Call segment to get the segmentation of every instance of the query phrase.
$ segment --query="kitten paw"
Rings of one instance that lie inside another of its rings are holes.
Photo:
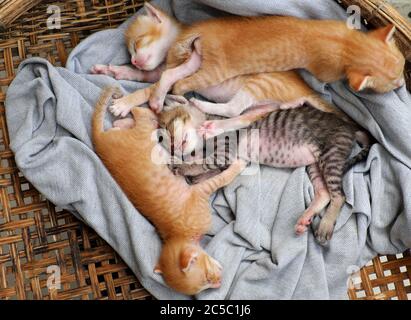
[[[297,235],[301,235],[306,232],[309,225],[311,224],[312,218],[303,214],[298,220],[295,226],[295,231]]]
[[[118,80],[124,79],[124,75],[122,75],[121,69],[120,69],[117,67],[110,65],[109,65],[107,70],[109,75]]]
[[[112,103],[109,107],[110,112],[115,116],[125,117],[130,111],[133,106],[133,105],[127,102],[126,97],[122,97],[124,98],[117,99],[113,99]]]
[[[207,121],[204,121],[202,125],[197,129],[198,134],[202,137],[206,139],[216,136],[221,132],[218,131],[221,131],[222,134],[222,130],[218,129],[217,125],[216,125],[215,121],[211,120]]]
[[[149,100],[149,105],[152,110],[157,114],[161,112],[163,108],[164,102],[165,97],[160,97],[156,95],[153,95]]]
[[[117,80],[143,81],[144,79],[144,73],[141,71],[135,68],[128,66],[118,66],[108,65],[108,70],[112,76],[113,77]]]
[[[100,64],[96,64],[91,67],[90,72],[92,74],[101,74],[110,75],[109,72],[109,66]]]
[[[319,243],[320,244],[324,246],[327,245],[329,240],[331,240],[333,233],[335,225],[335,221],[328,219],[325,217],[323,217],[317,230],[315,233],[316,238]]]

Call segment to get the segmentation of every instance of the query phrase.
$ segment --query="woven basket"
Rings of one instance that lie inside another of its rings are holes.
[[[14,78],[16,69],[22,60],[32,56],[38,56],[48,59],[52,64],[64,66],[70,50],[91,33],[116,26],[138,10],[141,5],[142,0],[70,0],[68,1],[42,1],[12,22],[19,13],[4,23],[0,10],[0,22],[8,26],[0,35],[0,211],[0,299],[151,299],[150,295],[142,287],[129,269],[109,246],[91,230],[71,214],[57,208],[43,197],[17,170],[13,155],[9,147],[9,140],[5,118],[4,101],[8,86]],[[351,299],[410,299],[411,258],[408,252],[402,255],[377,257],[358,273],[354,274],[348,294]],[[411,62],[411,34],[410,27],[398,13],[382,1],[341,1],[341,5],[356,4],[363,8],[363,13],[368,23],[373,26],[383,25],[389,22],[395,23],[399,30],[397,39],[407,59],[407,78],[410,89]],[[46,28],[47,8],[51,4],[60,5],[62,17],[62,30],[50,30]],[[61,268],[61,288],[47,289],[47,280],[52,270],[47,268],[54,265]],[[11,1],[0,0],[0,6]]]

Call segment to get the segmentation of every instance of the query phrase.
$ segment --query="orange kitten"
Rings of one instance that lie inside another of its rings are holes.
[[[348,29],[343,22],[319,20],[305,20],[289,17],[256,17],[248,18],[238,17],[208,20],[189,26],[183,26],[157,8],[150,6],[149,11],[162,23],[155,23],[156,19],[145,20],[144,32],[129,30],[127,39],[129,49],[134,47],[139,51],[148,52],[151,59],[158,55],[164,56],[164,52],[155,52],[146,48],[146,43],[165,42],[164,38],[176,39],[168,52],[167,59],[167,68],[156,85],[115,101],[111,112],[123,116],[128,113],[131,107],[147,102],[146,97],[151,96],[150,105],[157,113],[161,110],[164,97],[174,83],[174,93],[181,94],[190,91],[199,91],[209,99],[227,103],[232,98],[231,105],[215,106],[199,103],[199,107],[204,111],[223,115],[225,106],[229,109],[228,113],[235,115],[250,106],[269,101],[282,102],[275,93],[282,79],[277,72],[298,68],[305,68],[323,82],[332,82],[347,77],[353,89],[357,91],[367,88],[371,88],[378,92],[386,92],[404,84],[403,71],[405,60],[392,39],[395,28],[391,25],[368,33]],[[308,100],[301,96],[300,99],[288,101],[283,107],[295,107]],[[299,86],[300,82],[283,83],[284,90],[293,90],[293,85]],[[314,105],[324,111],[332,112],[332,108],[328,106]],[[234,79],[247,74],[253,74],[253,79]],[[234,112],[228,107],[239,104],[243,106]],[[256,86],[263,94],[252,95]],[[172,27],[168,37],[165,21]],[[270,73],[260,80],[260,73]],[[180,31],[178,37],[175,30]],[[238,87],[237,83],[243,83]]]
[[[197,91],[207,98],[220,103],[217,104],[193,99],[193,104],[206,113],[230,117],[238,115],[248,108],[259,105],[269,103],[280,105],[284,108],[298,106],[306,102],[323,111],[336,113],[343,117],[342,113],[320,98],[318,94],[310,88],[296,72],[289,71],[236,76],[238,77],[227,80],[220,85]],[[126,41],[134,68],[127,66],[114,66],[94,65],[91,72],[109,75],[119,79],[153,82],[158,81],[164,66],[162,61],[175,39],[182,29],[188,27],[181,24],[161,10],[146,2],[145,7],[147,14],[138,16],[128,27],[125,33]],[[111,107],[112,114],[123,116],[129,112],[129,107],[122,108],[120,103]]]
[[[183,30],[170,50],[167,59],[167,69],[177,67],[184,63],[190,54],[188,49],[196,38],[200,40],[201,48],[198,52],[201,56],[201,68],[190,76],[176,83],[175,88],[177,94],[218,84],[237,75],[255,73],[291,70],[298,68],[305,68],[323,82],[333,82],[346,77],[354,90],[371,88],[378,92],[388,92],[404,83],[403,72],[405,59],[393,41],[394,26],[390,25],[367,33],[349,29],[344,22],[327,20],[306,20],[290,17],[265,16],[267,17],[213,19],[201,22]]]
[[[165,150],[160,147],[153,135],[158,126],[156,116],[149,108],[134,108],[132,112],[134,119],[134,128],[124,129],[130,126],[128,119],[120,120],[115,128],[104,132],[103,123],[105,111],[110,100],[114,97],[119,97],[119,90],[115,88],[106,88],[98,101],[92,122],[93,141],[96,152],[134,205],[144,215],[155,225],[163,241],[163,247],[156,271],[161,272],[167,284],[177,291],[191,295],[208,288],[216,288],[220,286],[221,280],[221,266],[200,247],[199,238],[210,229],[211,218],[209,204],[209,196],[218,189],[228,184],[241,172],[245,165],[243,161],[236,161],[224,172],[195,186],[189,186],[184,178],[175,176],[168,168],[166,164],[158,164],[153,157],[153,151],[158,150],[157,154],[160,158],[169,156]],[[127,122],[123,127],[121,121]]]

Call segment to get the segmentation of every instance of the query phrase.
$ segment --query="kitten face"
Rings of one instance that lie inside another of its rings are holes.
[[[354,90],[358,91],[369,88],[379,93],[384,93],[397,88],[405,84],[403,72],[405,64],[405,58],[397,47],[393,38],[395,28],[392,24],[391,25],[369,32],[369,36],[377,40],[377,42],[371,43],[368,49],[373,52],[374,59],[373,63],[375,64],[373,68],[362,66],[360,65],[347,70],[347,75],[350,85]]]
[[[130,24],[125,33],[126,41],[129,52],[131,56],[131,61],[134,66],[141,70],[149,71],[154,69],[160,65],[165,59],[168,50],[179,31],[179,26],[175,20],[159,9],[148,3],[145,3],[146,15],[139,16]]]
[[[194,295],[208,288],[219,288],[221,284],[222,267],[218,262],[207,254],[199,245],[192,243],[178,240],[176,241],[170,240],[165,243],[163,249],[159,264],[155,271],[162,274],[165,281],[168,285],[177,291],[189,295]]]
[[[203,142],[202,137],[198,134],[197,129],[205,120],[205,115],[193,106],[187,105],[180,105],[180,106],[169,108],[165,108],[163,112],[159,115],[160,125],[162,127],[166,130],[169,136],[169,142],[168,150],[173,150],[175,155],[187,155],[202,146]]]

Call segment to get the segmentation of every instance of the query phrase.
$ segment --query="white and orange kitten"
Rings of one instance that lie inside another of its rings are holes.
[[[287,71],[246,75],[241,75],[225,81],[219,85],[197,91],[210,100],[218,102],[214,103],[192,99],[193,104],[203,112],[229,117],[238,115],[248,108],[268,103],[278,104],[285,108],[299,105],[306,101],[315,107],[326,112],[332,112],[344,116],[341,112],[325,101],[303,81],[301,77],[294,71]],[[93,73],[107,74],[119,79],[153,82],[158,81],[164,68],[162,62],[173,42],[181,31],[189,26],[184,26],[158,8],[146,3],[145,7],[148,14],[139,16],[129,25],[126,31],[126,41],[131,57],[131,61],[135,67],[125,66],[117,66],[95,65],[92,69]],[[115,116],[125,116],[129,111],[129,107],[122,108],[122,104],[116,104],[110,108]],[[145,100],[150,96],[148,94],[139,100]]]
[[[358,91],[369,87],[377,92],[387,92],[404,84],[403,72],[405,59],[396,46],[393,37],[395,26],[391,25],[365,33],[347,28],[344,22],[327,20],[306,20],[290,17],[267,16],[263,17],[237,17],[214,19],[199,22],[191,26],[182,26],[160,10],[150,5],[150,26],[146,26],[144,33],[137,32],[140,36],[128,38],[128,46],[146,52],[146,43],[138,40],[147,36],[152,41],[159,40],[169,29],[163,21],[173,21],[167,26],[174,25],[174,30],[181,30],[167,52],[166,69],[162,74],[160,80],[153,86],[143,89],[116,101],[111,109],[114,114],[126,115],[132,106],[140,105],[148,100],[152,109],[157,112],[161,111],[166,93],[173,87],[173,93],[182,94],[189,91],[198,91],[218,102],[226,102],[232,98],[238,98],[243,107],[255,103],[249,95],[242,95],[244,100],[236,96],[239,86],[229,84],[238,76],[285,71],[298,68],[305,68],[323,82],[330,82],[346,78],[353,89]],[[268,81],[253,81],[246,85],[249,89],[245,92],[252,92],[255,85],[259,87]],[[284,107],[293,107],[305,102],[301,100],[287,101]],[[210,112],[212,107],[199,104],[201,110]],[[150,60],[155,54],[163,56],[164,52],[150,52]],[[270,101],[277,102],[271,97]],[[130,30],[134,27],[131,23]]]

